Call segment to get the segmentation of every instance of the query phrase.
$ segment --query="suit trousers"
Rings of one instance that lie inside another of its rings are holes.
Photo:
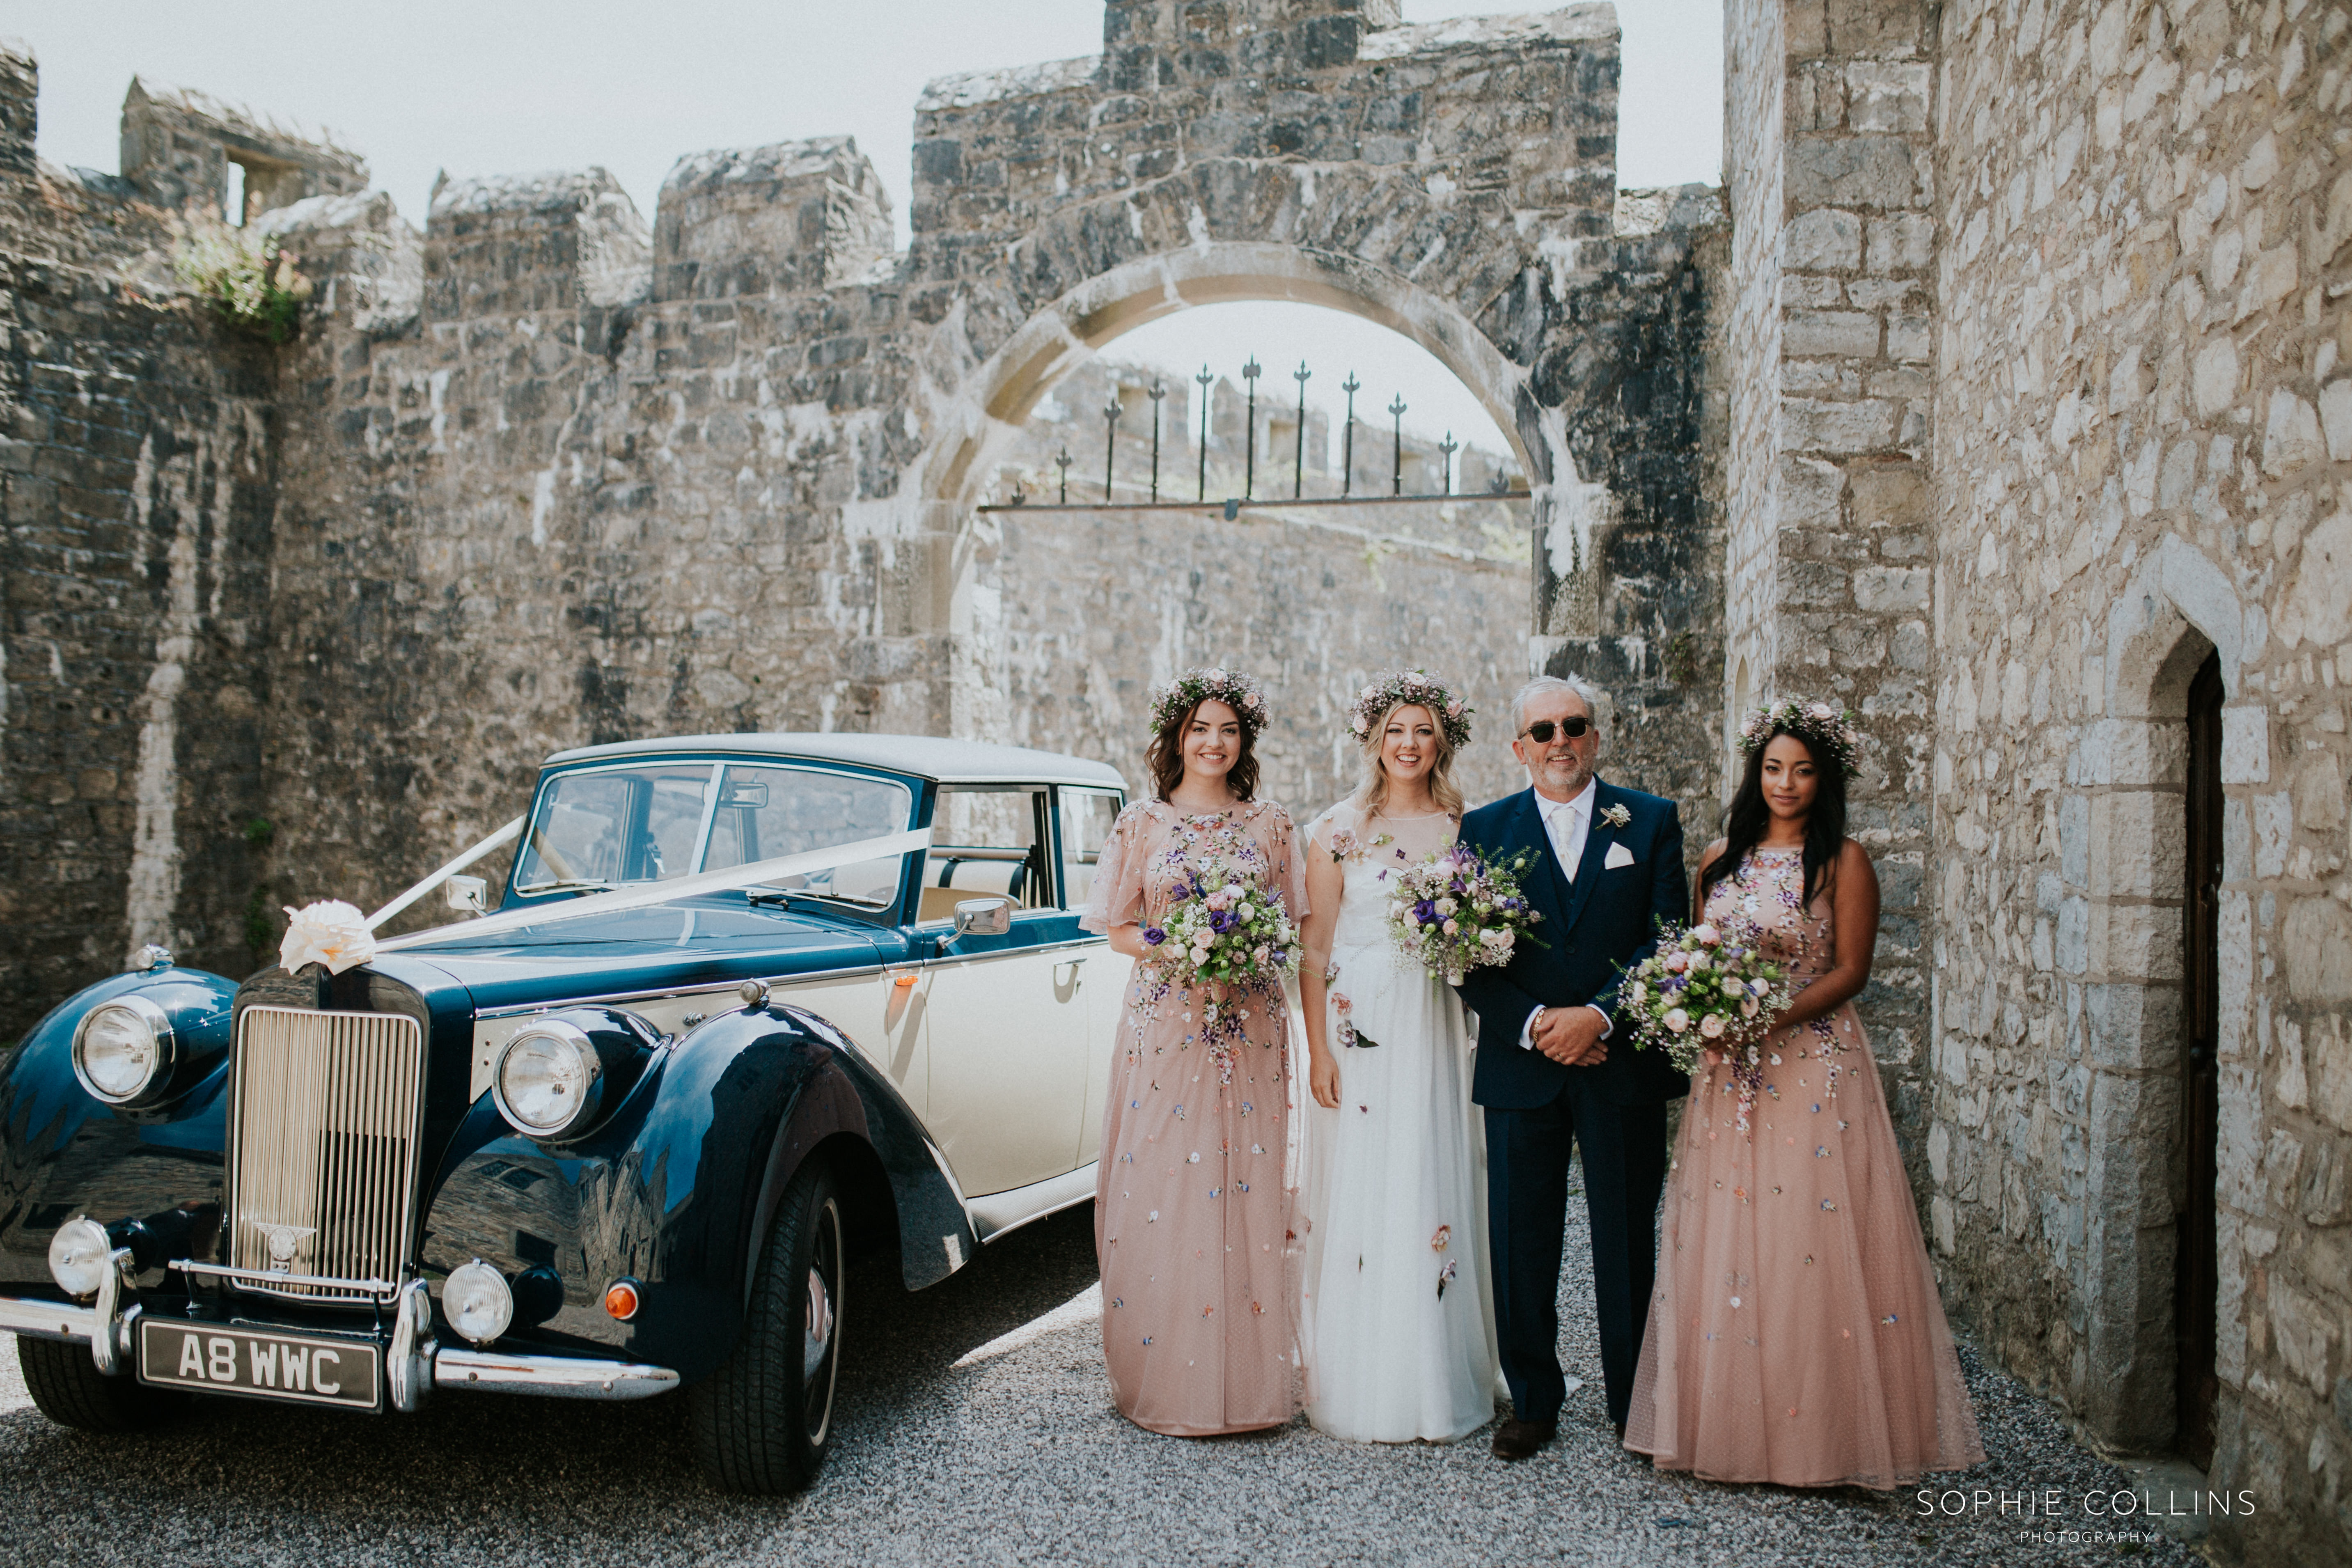
[[[1558,1354],[1558,1300],[1571,1152],[1581,1151],[1603,1381],[1611,1420],[1621,1426],[1626,1422],[1654,1279],[1657,1212],[1666,1171],[1665,1110],[1663,1100],[1618,1106],[1580,1089],[1574,1076],[1551,1102],[1532,1109],[1486,1108],[1491,1259],[1501,1365],[1519,1419],[1541,1423],[1557,1422],[1567,1391]]]

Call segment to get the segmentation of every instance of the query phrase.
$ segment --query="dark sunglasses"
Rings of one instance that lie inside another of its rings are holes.
[[[1580,716],[1571,716],[1558,723],[1557,729],[1570,740],[1579,739],[1597,729],[1597,721]],[[1551,743],[1556,726],[1552,721],[1538,721],[1529,724],[1521,734],[1541,745]]]

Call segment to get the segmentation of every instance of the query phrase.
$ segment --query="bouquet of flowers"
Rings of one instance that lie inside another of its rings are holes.
[[[1631,1026],[1634,1048],[1664,1048],[1679,1071],[1696,1072],[1706,1049],[1722,1051],[1739,1087],[1738,1126],[1744,1132],[1762,1081],[1762,1046],[1776,1017],[1793,1000],[1784,970],[1763,957],[1757,931],[1702,923],[1685,928],[1662,926],[1656,952],[1626,973],[1619,988],[1620,1015]]]
[[[1297,930],[1278,890],[1264,888],[1256,872],[1216,859],[1188,864],[1183,879],[1173,889],[1164,924],[1146,927],[1141,934],[1163,979],[1179,986],[1212,983],[1244,988],[1271,985],[1296,970],[1301,952]]]
[[[1527,851],[1506,863],[1490,863],[1467,846],[1458,843],[1420,863],[1395,871],[1389,907],[1392,938],[1402,952],[1456,986],[1470,968],[1507,963],[1520,934],[1528,932],[1540,917],[1522,895],[1518,879],[1535,857]]]

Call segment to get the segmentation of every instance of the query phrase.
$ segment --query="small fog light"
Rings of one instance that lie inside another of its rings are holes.
[[[452,1270],[445,1283],[441,1296],[445,1315],[460,1334],[476,1344],[487,1344],[505,1331],[513,1317],[513,1299],[507,1281],[497,1270],[477,1259]]]
[[[71,1296],[78,1298],[89,1297],[100,1289],[113,1249],[103,1227],[87,1217],[76,1217],[58,1228],[48,1247],[48,1262],[54,1280]]]
[[[638,1288],[633,1280],[622,1279],[612,1284],[604,1293],[604,1306],[609,1316],[617,1321],[626,1321],[634,1318],[640,1306]]]

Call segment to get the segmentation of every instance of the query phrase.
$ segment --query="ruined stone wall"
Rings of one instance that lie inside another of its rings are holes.
[[[13,1034],[88,980],[119,968],[132,946],[160,942],[193,963],[239,974],[251,969],[253,858],[269,833],[259,763],[268,692],[268,555],[278,457],[270,351],[235,334],[163,281],[162,215],[123,181],[88,178],[35,159],[37,68],[28,54],[0,48],[0,925],[9,935],[0,972],[0,1028]]]
[[[320,311],[288,365],[287,501],[279,531],[278,653],[288,714],[269,762],[290,839],[278,853],[290,889],[378,899],[523,805],[539,760],[556,748],[648,734],[793,729],[944,730],[931,694],[935,646],[892,616],[878,580],[918,568],[844,520],[864,496],[892,484],[913,443],[905,421],[884,416],[901,390],[896,290],[887,274],[887,208],[868,163],[845,138],[688,158],[667,180],[653,231],[604,172],[451,184],[437,193],[421,251],[421,293],[405,308],[379,299],[402,247],[389,203],[289,212],[289,238],[333,262],[339,311]]]
[[[2248,1560],[2344,1561],[2352,1552],[2352,925],[2346,807],[2352,646],[2352,18],[2338,5],[2209,0],[1970,2],[1944,8],[1937,166],[1941,237],[1935,437],[1937,990],[1932,1232],[1961,1307],[2003,1362],[2040,1380],[2108,1441],[2162,1449],[2171,1441],[2173,1227],[2184,1184],[2180,1135],[2184,724],[2188,677],[2216,648],[2224,678],[2224,879],[2220,906],[2220,1429],[2212,1484],[2253,1490],[2259,1512],[2216,1527]]]
[[[635,735],[795,727],[955,733],[1127,755],[1127,689],[1097,680],[1105,662],[1261,649],[1312,722],[1279,748],[1297,791],[1338,793],[1325,721],[1369,668],[1413,657],[1465,672],[1497,726],[1503,693],[1544,661],[1607,681],[1620,700],[1614,773],[1698,805],[1713,793],[1721,465],[1700,450],[1722,420],[1721,387],[1701,363],[1718,328],[1719,213],[1706,192],[1619,194],[1612,176],[1617,37],[1607,6],[1408,28],[1372,0],[1272,0],[1211,7],[1119,3],[1107,9],[1104,57],[934,84],[919,107],[912,251],[890,253],[887,195],[845,138],[688,156],[667,179],[649,226],[601,170],[445,183],[420,233],[382,195],[353,192],[357,161],[195,94],[138,88],[125,111],[126,177],[77,175],[73,201],[26,205],[25,255],[89,255],[93,291],[142,278],[165,293],[160,239],[117,256],[118,210],[217,207],[232,162],[247,165],[247,216],[300,253],[318,287],[298,341],[278,350],[215,345],[172,429],[244,431],[215,510],[263,520],[243,532],[195,522],[195,578],[151,565],[144,648],[118,683],[183,682],[173,721],[259,780],[217,787],[182,745],[179,787],[261,828],[224,886],[181,898],[178,931],[242,926],[245,912],[328,894],[369,905],[520,807],[538,761],[557,747]],[[1030,407],[1095,349],[1161,310],[1232,298],[1291,299],[1351,310],[1412,336],[1455,368],[1513,436],[1536,571],[1479,531],[1381,540],[1302,518],[1231,537],[1189,524],[1182,577],[1156,577],[1128,519],[995,521],[975,510]],[[123,927],[105,900],[56,926],[77,958],[14,985],[49,997],[108,968]],[[242,650],[252,679],[172,665],[193,591],[199,625]],[[64,554],[29,615],[110,591],[100,558]],[[23,753],[28,652],[8,643],[6,757]],[[195,393],[242,389],[256,416],[223,424]],[[1384,593],[1419,552],[1434,563],[1418,594]],[[148,863],[194,876],[185,834]],[[254,701],[249,735],[202,705]],[[110,843],[88,860],[110,876],[136,856]],[[177,385],[169,366],[145,372],[144,397]],[[30,132],[30,91],[3,106]],[[147,518],[126,490],[112,515]]]

